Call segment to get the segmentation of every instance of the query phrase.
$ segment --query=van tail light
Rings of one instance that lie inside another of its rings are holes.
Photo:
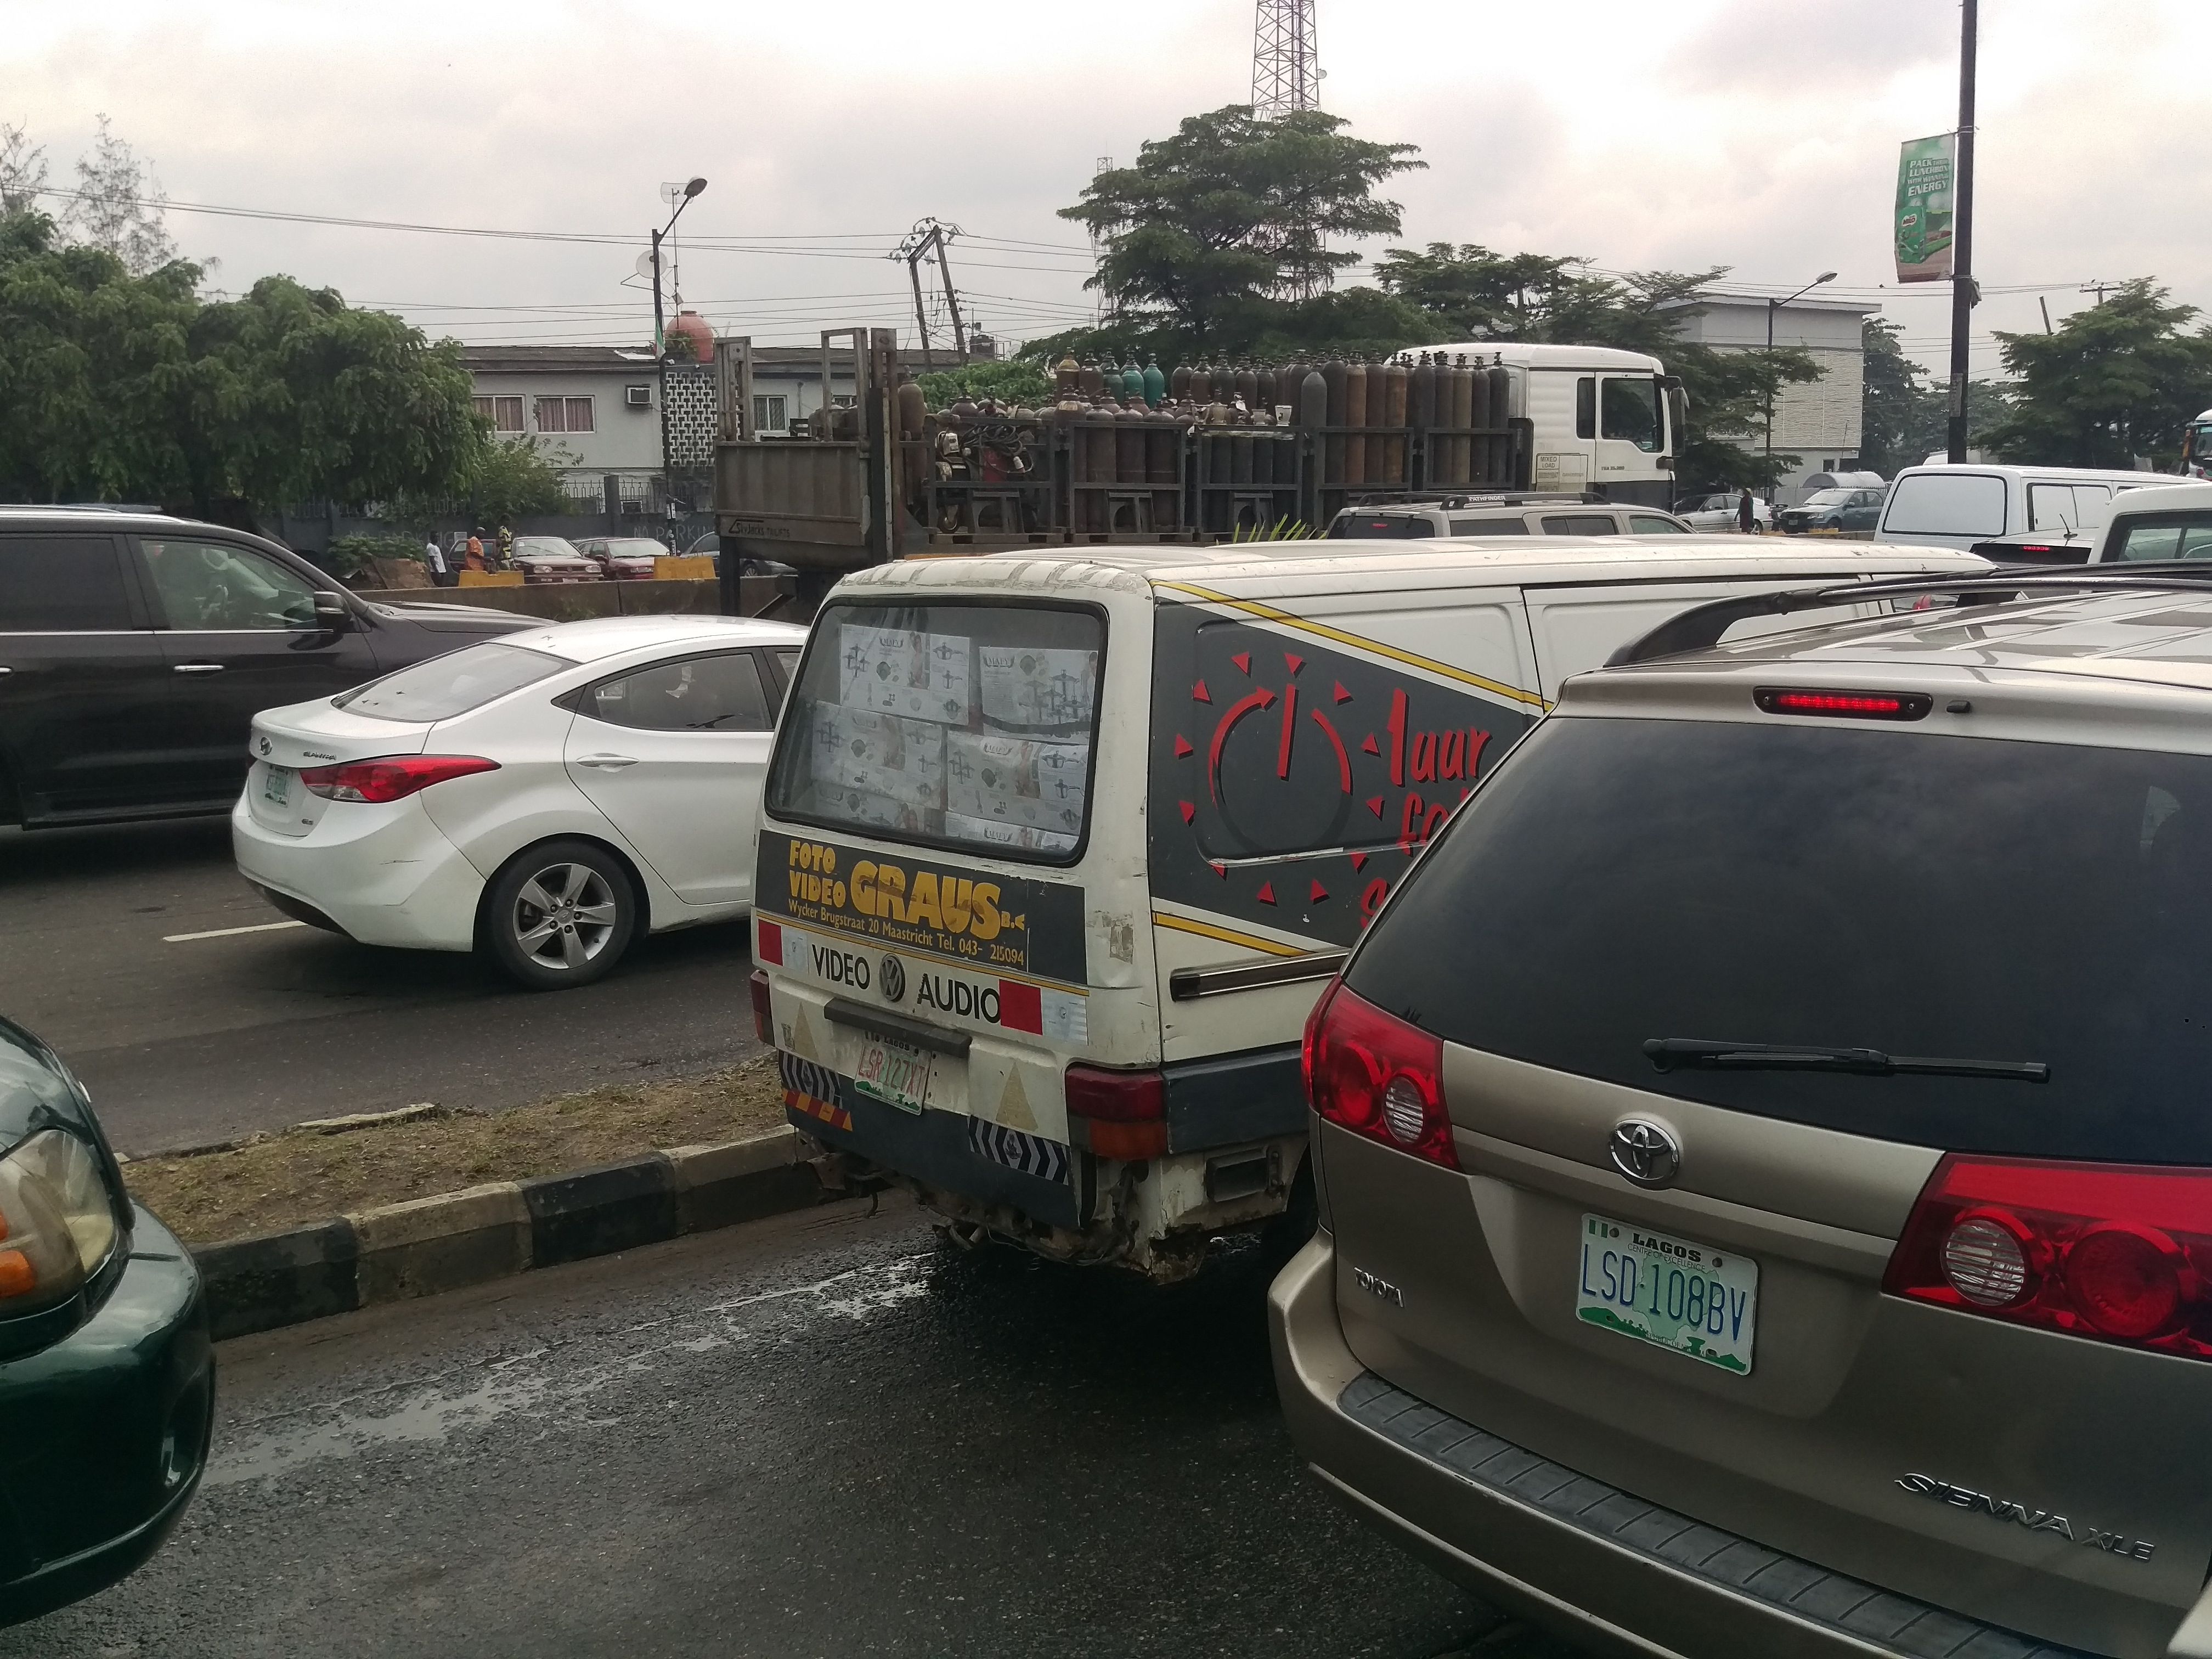
[[[477,757],[422,755],[389,757],[302,769],[298,776],[310,792],[326,799],[380,804],[398,800],[449,779],[500,769],[497,762]]]
[[[2212,1359],[2212,1170],[2048,1162],[1948,1154],[1942,1159],[1915,1206],[1889,1264],[1882,1288],[1893,1295],[2015,1323],[2190,1358]]]
[[[1164,1158],[1168,1149],[1164,1075],[1157,1070],[1120,1070],[1078,1063],[1068,1066],[1065,1074],[1065,1098],[1069,1118],[1085,1121],[1090,1150],[1097,1156],[1127,1162]]]
[[[1374,1141],[1449,1169],[1460,1169],[1441,1085],[1442,1040],[1385,1012],[1347,989],[1340,980],[1332,981],[1308,1019],[1302,1051],[1309,1099],[1321,1117]]]
[[[756,968],[750,976],[749,985],[752,1011],[757,1039],[764,1045],[774,1047],[772,1009],[769,983],[765,969]]]

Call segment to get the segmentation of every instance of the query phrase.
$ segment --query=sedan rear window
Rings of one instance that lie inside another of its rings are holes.
[[[421,724],[453,717],[483,706],[501,696],[574,665],[574,662],[551,654],[502,643],[487,642],[470,646],[407,667],[332,698],[333,704],[357,715]]]
[[[1795,725],[1567,718],[1544,722],[1461,811],[1378,921],[1347,976],[1358,994],[1455,1043],[1656,1093],[1892,1140],[1991,1154],[2212,1164],[2212,1115],[2203,1109],[2212,1048],[2212,757]],[[2045,1063],[2049,1081],[1769,1070],[1655,1069],[1643,1045],[1668,1038],[1876,1049],[1890,1056]]]
[[[949,601],[928,605],[835,603],[818,616],[781,725],[768,796],[769,811],[782,818],[886,838],[1040,861],[1068,862],[1079,856],[1087,826],[1104,642],[1104,621],[1089,608]]]

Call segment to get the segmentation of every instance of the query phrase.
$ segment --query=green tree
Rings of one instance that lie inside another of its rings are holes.
[[[470,512],[486,526],[509,523],[522,517],[548,515],[569,511],[570,499],[562,487],[558,464],[574,459],[566,453],[543,447],[537,438],[489,439],[465,482],[463,490],[451,503],[451,510]]]
[[[1563,287],[1581,278],[1582,259],[1534,254],[1499,255],[1479,245],[1435,242],[1419,253],[1407,249],[1389,249],[1376,265],[1378,286],[1436,319],[1449,339],[1491,338],[1523,340],[1536,339]]]
[[[976,362],[948,370],[921,374],[916,378],[930,410],[944,410],[963,397],[979,400],[988,396],[1004,405],[1035,405],[1049,400],[1054,385],[1049,376],[1033,362]]]
[[[1899,325],[1870,316],[1863,323],[1863,380],[1862,434],[1859,458],[1863,466],[1890,477],[1904,466],[1917,465],[1945,447],[1947,440],[1947,400],[1943,388],[1929,381],[1922,367],[1902,355]]]
[[[1135,165],[1100,173],[1061,216],[1083,223],[1102,245],[1099,270],[1087,285],[1100,289],[1122,322],[1174,344],[1174,356],[1243,349],[1263,333],[1293,297],[1322,289],[1358,255],[1326,246],[1330,237],[1350,239],[1395,233],[1401,224],[1398,205],[1373,198],[1374,188],[1398,173],[1421,167],[1413,145],[1374,143],[1349,137],[1343,118],[1312,110],[1262,120],[1248,106],[1232,106],[1184,119],[1174,137],[1144,143]]]
[[[2075,312],[2052,333],[1996,333],[2005,367],[2013,378],[2008,406],[1987,434],[1987,444],[2005,459],[2044,465],[2127,468],[2142,456],[2166,471],[2178,465],[2181,428],[2212,400],[2212,328],[2189,329],[2198,308],[2171,302],[2169,290],[2146,278],[2124,283],[2105,303]]]

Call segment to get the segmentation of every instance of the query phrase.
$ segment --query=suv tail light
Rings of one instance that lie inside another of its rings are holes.
[[[1309,1097],[1320,1116],[1372,1140],[1446,1168],[1459,1170],[1441,1085],[1442,1041],[1349,992],[1340,981],[1333,981],[1308,1019],[1302,1058]]]
[[[1755,705],[1767,714],[1905,721],[1923,719],[1932,709],[1932,696],[1923,693],[1891,693],[1832,689],[1756,687],[1753,693]]]
[[[1883,1289],[1893,1295],[2012,1322],[2195,1358],[2212,1358],[2212,1170],[2036,1161],[1949,1154],[1942,1161],[1915,1206],[1887,1267]]]
[[[769,978],[764,969],[756,968],[750,976],[749,983],[751,1006],[757,1038],[763,1045],[774,1047],[772,1006]]]
[[[483,757],[425,755],[390,757],[302,769],[298,777],[309,792],[328,799],[380,804],[398,800],[437,783],[465,775],[500,769],[498,763]]]
[[[1158,1158],[1167,1152],[1164,1074],[1155,1070],[1119,1070],[1076,1063],[1066,1068],[1065,1098],[1069,1117],[1085,1121],[1091,1150],[1097,1156],[1131,1162]]]

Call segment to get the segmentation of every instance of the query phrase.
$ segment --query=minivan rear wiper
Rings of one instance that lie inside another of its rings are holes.
[[[1952,1076],[2041,1083],[2050,1080],[2050,1067],[2045,1062],[1893,1056],[1875,1048],[1734,1042],[1677,1037],[1646,1039],[1642,1049],[1662,1073],[1680,1066],[1712,1069],[1794,1070],[1847,1073],[1874,1076],[1907,1074]]]

